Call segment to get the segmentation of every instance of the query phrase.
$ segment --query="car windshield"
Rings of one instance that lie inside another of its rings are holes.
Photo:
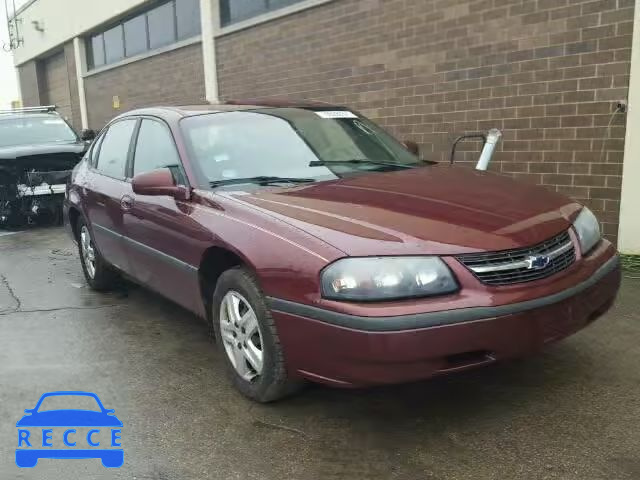
[[[101,409],[94,397],[83,395],[52,395],[44,398],[38,409],[38,412],[72,409],[94,411],[101,411]]]
[[[0,117],[0,147],[4,147],[50,143],[60,143],[73,142],[77,141],[77,137],[75,133],[63,119],[55,115],[46,115],[17,115],[6,118]]]
[[[249,183],[261,183],[260,179],[269,178],[269,184],[286,183],[305,183],[316,180],[326,180],[366,172],[402,170],[419,166],[421,161],[381,128],[365,118],[345,110],[313,110],[297,108],[267,108],[258,110],[215,113],[189,117],[182,120],[181,124],[191,155],[204,177],[203,183],[216,187],[231,184],[239,184],[243,178]]]

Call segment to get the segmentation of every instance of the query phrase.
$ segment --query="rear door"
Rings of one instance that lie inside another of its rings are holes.
[[[191,218],[192,205],[190,201],[181,201],[169,196],[151,196],[132,193],[125,215],[125,241],[132,268],[132,274],[136,279],[167,297],[189,309],[199,312],[201,304],[198,277],[198,267],[201,253],[209,237],[209,233]],[[143,118],[140,125],[130,168],[131,176],[161,168],[168,168],[172,171],[176,184],[188,186],[182,163],[171,132],[167,125],[159,119],[151,118]]]
[[[97,150],[92,157],[92,164],[87,177],[85,191],[86,212],[93,232],[94,241],[100,253],[108,262],[124,272],[130,273],[130,267],[123,243],[122,237],[124,230],[122,198],[132,193],[131,184],[127,179],[126,168],[132,149],[132,140],[134,131],[139,120],[135,118],[129,118],[112,123],[101,136],[96,144]]]

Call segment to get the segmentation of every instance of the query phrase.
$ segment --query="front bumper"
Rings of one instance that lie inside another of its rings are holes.
[[[270,304],[291,374],[320,382],[339,386],[350,387],[413,381],[443,373],[461,370],[509,358],[519,357],[538,351],[546,344],[562,339],[583,328],[608,310],[613,303],[620,284],[620,266],[618,256],[612,256],[585,280],[560,292],[534,299],[505,305],[466,308],[391,317],[361,317],[272,298]]]

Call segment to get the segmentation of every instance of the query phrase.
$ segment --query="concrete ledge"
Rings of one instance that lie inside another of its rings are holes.
[[[233,33],[267,22],[296,13],[331,2],[336,0],[306,0],[290,6],[278,9],[274,11],[263,14],[217,29],[214,34],[215,37],[219,37]]]

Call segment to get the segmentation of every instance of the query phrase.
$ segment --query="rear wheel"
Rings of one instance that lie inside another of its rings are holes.
[[[79,254],[84,275],[87,282],[92,289],[99,291],[103,291],[111,289],[114,287],[118,278],[118,274],[106,262],[102,257],[96,248],[90,231],[84,220],[79,219],[77,226],[77,235]]]
[[[275,324],[257,282],[251,273],[240,267],[235,267],[223,273],[218,280],[212,301],[214,330],[216,338],[223,349],[225,362],[230,377],[235,387],[246,396],[258,402],[269,402],[285,397],[298,389],[301,384],[288,378],[282,348],[280,344]]]

